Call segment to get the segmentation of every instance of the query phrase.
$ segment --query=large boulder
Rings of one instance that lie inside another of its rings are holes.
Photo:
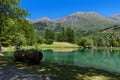
[[[24,62],[25,62],[29,64],[35,64],[39,65],[43,57],[43,56],[42,52],[41,52],[34,50],[19,50],[14,52],[14,57],[15,61]]]

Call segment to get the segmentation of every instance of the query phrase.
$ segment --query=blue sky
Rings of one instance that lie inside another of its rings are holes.
[[[80,11],[81,12],[96,12],[104,16],[109,16],[111,15],[120,13],[120,0],[21,0],[21,6],[25,9],[30,13],[30,17],[28,17],[32,20],[44,17],[49,17],[50,19],[54,19],[66,16],[73,13]]]

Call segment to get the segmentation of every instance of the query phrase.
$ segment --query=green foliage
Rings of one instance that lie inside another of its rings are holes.
[[[27,40],[27,45],[33,45],[36,41],[37,36],[34,30],[33,25],[32,25],[28,22],[30,21],[25,20],[21,21],[21,23],[22,25],[19,24],[21,27],[22,28],[21,31],[25,36]],[[23,23],[24,23],[24,24],[23,25]]]
[[[23,18],[29,14],[25,11],[25,10],[21,8],[19,4],[20,2],[20,0],[0,0],[0,27],[1,33],[0,31],[1,35],[0,33],[0,41],[1,39],[0,44],[1,46],[1,42],[4,46],[10,46],[8,45],[12,44],[12,40],[14,36],[12,35],[16,33],[16,28],[18,27],[15,27],[17,23],[15,22],[17,21],[22,18]]]
[[[25,37],[24,34],[22,34],[18,33],[20,34],[16,35],[14,39],[15,39],[15,44],[17,49],[19,49],[21,47],[26,45],[26,41],[27,42]]]
[[[93,47],[93,40],[92,40],[87,37],[83,37],[79,42],[78,45],[84,47],[84,48],[89,47]]]
[[[20,2],[20,0],[0,0],[0,4],[1,2],[0,7],[1,5],[0,10],[0,15],[3,17],[15,18],[13,19],[17,18],[23,18],[29,14],[25,11],[27,10],[22,9],[19,4]]]
[[[51,39],[47,39],[45,42],[45,43],[51,45],[49,44],[53,44],[53,40]]]
[[[93,38],[91,39],[94,40],[94,46],[97,47],[120,47],[120,34],[119,36],[120,32],[120,25],[119,24],[115,24],[117,25],[114,25],[108,28],[106,28],[102,30],[99,31],[101,32],[95,32],[94,34],[90,34],[89,37]]]
[[[19,21],[16,21],[12,22],[13,23],[15,23],[11,25],[11,22],[12,21],[8,21],[6,24],[6,26],[2,31],[2,43],[4,47],[4,42],[5,44],[7,41],[9,47],[9,45],[33,45],[35,43],[36,39],[36,36],[38,35],[35,34],[33,26],[31,24],[30,25],[28,21],[23,19],[19,19]],[[9,40],[9,44],[8,42]]]
[[[62,26],[62,30],[59,34],[58,32],[57,39],[57,41],[62,42],[63,42],[67,41],[67,37],[65,28],[63,27]]]
[[[45,42],[45,39],[42,38],[37,35],[36,38],[36,42],[39,44],[41,44]]]
[[[48,40],[48,42],[52,40],[53,42],[55,39],[55,34],[52,30],[48,29],[46,29],[45,34],[45,38],[47,42]]]
[[[75,37],[76,39],[75,35],[75,31],[70,27],[67,27],[66,32],[67,42],[74,43],[75,43]]]
[[[64,42],[76,43],[75,42],[76,39],[75,32],[71,27],[67,27],[66,29],[63,27],[62,26],[62,30],[59,34],[58,32],[57,39],[57,41]]]
[[[29,21],[25,19],[25,16],[29,16],[28,15],[27,11],[21,8],[19,4],[20,2],[20,0],[0,0],[0,4],[1,2],[0,7],[0,32],[1,30],[0,39],[1,40],[0,43],[1,41],[0,45],[2,43],[3,46],[10,46],[10,45],[18,47],[26,45],[33,45],[36,41],[36,36],[37,36],[34,30],[33,25],[29,23]]]
[[[17,50],[17,52],[26,52],[27,53],[32,52],[36,53],[34,52],[41,52],[37,49],[19,49],[21,50]]]
[[[120,36],[118,34],[112,33],[98,33],[100,34],[92,35],[91,37],[93,41],[94,46],[97,47],[120,47]]]

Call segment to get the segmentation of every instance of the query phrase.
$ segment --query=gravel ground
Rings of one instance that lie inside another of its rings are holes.
[[[45,75],[39,74],[37,74],[32,71],[30,71],[22,69],[17,68],[13,66],[7,66],[5,67],[0,69],[0,80],[59,80],[54,78],[49,74]]]

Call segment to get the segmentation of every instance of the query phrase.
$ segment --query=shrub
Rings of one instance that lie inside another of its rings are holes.
[[[47,44],[53,44],[53,40],[52,39],[48,39],[44,42]]]

